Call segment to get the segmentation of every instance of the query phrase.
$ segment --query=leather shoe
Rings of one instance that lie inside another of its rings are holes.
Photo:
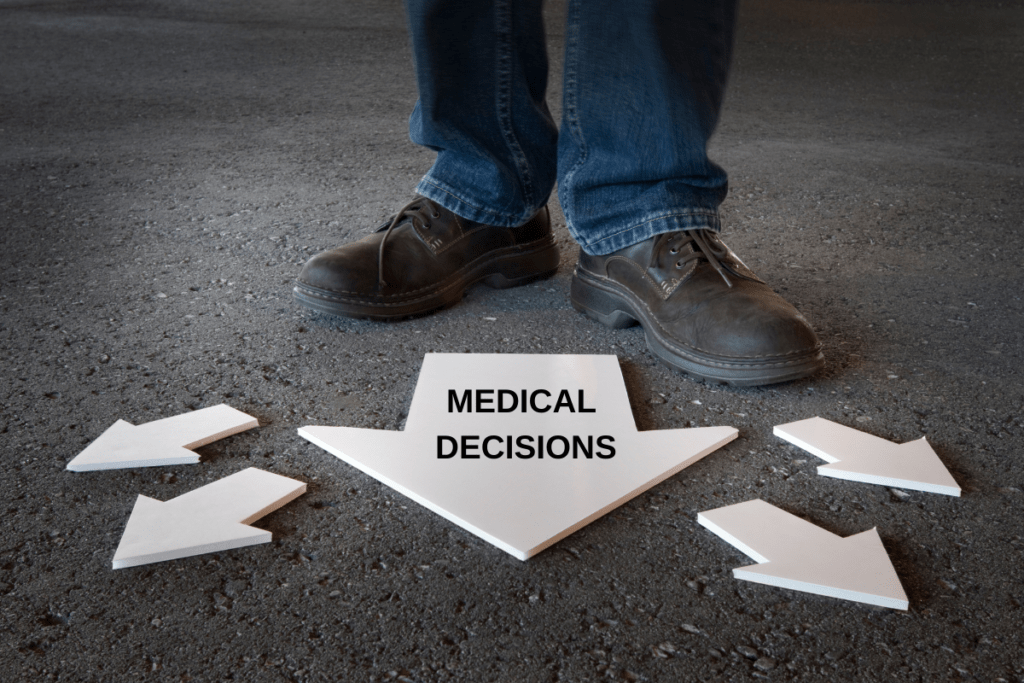
[[[691,230],[656,235],[648,240],[604,256],[592,256],[581,251],[571,284],[571,303],[578,310],[615,329],[639,323],[644,328],[648,347],[668,365],[698,378],[731,385],[754,386],[790,380],[813,374],[825,364],[819,341],[804,316],[748,269],[712,230]]]
[[[342,316],[380,320],[396,319],[425,314],[457,303],[471,284],[481,282],[495,288],[515,287],[555,274],[559,260],[559,253],[552,235],[548,210],[545,206],[525,224],[514,228],[497,227],[466,220],[424,197],[417,197],[365,238],[316,255],[305,264],[298,277],[293,292],[298,302],[317,311]]]

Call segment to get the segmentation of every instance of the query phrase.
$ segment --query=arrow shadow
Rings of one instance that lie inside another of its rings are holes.
[[[925,578],[918,569],[918,564],[910,553],[906,549],[906,544],[901,544],[892,540],[886,535],[879,533],[880,538],[908,598],[911,611],[925,604],[930,596],[930,592],[922,588],[925,584]]]
[[[230,444],[226,443],[227,439],[223,439],[203,446],[191,449],[193,452],[199,455],[199,462],[203,464],[211,464],[223,459],[231,458],[232,456],[228,451],[234,451],[238,448],[238,444]]]
[[[643,393],[640,389],[643,385],[642,379],[643,375],[636,364],[620,356],[616,355],[626,389],[626,394],[629,401],[630,408],[637,430],[643,432],[657,429],[656,424],[650,415],[650,411],[640,411],[638,407],[638,396]]]
[[[237,433],[202,446],[190,449],[200,457],[200,464],[212,464],[222,460],[244,458],[254,465],[259,464],[260,458],[252,457],[257,442],[261,435],[260,430],[256,429]],[[272,420],[263,414],[247,413],[258,419],[261,428],[269,424]]]
[[[933,441],[929,438],[929,444],[940,460],[960,487],[962,495],[979,490],[986,484],[993,487],[998,485],[991,481],[984,481],[977,476],[975,469],[967,469],[968,462],[957,454],[963,454],[965,449],[948,449],[943,445]]]

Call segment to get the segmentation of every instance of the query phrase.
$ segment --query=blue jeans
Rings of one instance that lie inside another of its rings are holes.
[[[664,232],[700,228],[719,229],[718,207],[727,193],[727,175],[707,157],[707,144],[719,116],[733,42],[736,0],[569,0],[566,26],[563,113],[559,132],[545,101],[548,66],[540,0],[407,0],[419,95],[410,123],[411,140],[436,151],[437,159],[416,190],[464,218],[493,225],[514,226],[524,223],[547,201],[557,178],[560,200],[570,232],[586,252],[601,256]]]

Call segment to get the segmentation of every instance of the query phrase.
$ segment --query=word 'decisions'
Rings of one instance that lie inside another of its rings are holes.
[[[464,434],[459,436],[441,435],[437,436],[437,458],[442,459],[460,458],[465,459],[565,459],[609,459],[615,456],[614,437],[610,435],[595,436],[591,435],[496,435]],[[485,389],[467,390],[460,393],[454,390],[448,390],[448,413],[560,413],[596,413],[595,409],[586,407],[584,391],[579,389],[575,399],[568,390],[562,390],[556,395],[544,389],[533,390]]]

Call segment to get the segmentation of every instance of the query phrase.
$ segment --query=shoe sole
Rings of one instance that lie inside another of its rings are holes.
[[[776,361],[746,361],[706,356],[671,343],[637,297],[609,280],[597,278],[577,268],[571,282],[571,303],[576,310],[613,329],[619,329],[638,324],[643,327],[648,348],[666,364],[694,378],[735,386],[758,386],[800,379],[816,372],[824,366],[824,359],[820,349]]]
[[[449,307],[459,302],[468,288],[478,283],[497,289],[513,288],[550,277],[556,273],[560,258],[557,246],[549,239],[538,245],[526,245],[488,254],[467,266],[436,288],[420,296],[386,302],[370,302],[343,296],[296,281],[292,294],[297,302],[318,312],[345,317],[380,321],[397,320],[424,315]]]

